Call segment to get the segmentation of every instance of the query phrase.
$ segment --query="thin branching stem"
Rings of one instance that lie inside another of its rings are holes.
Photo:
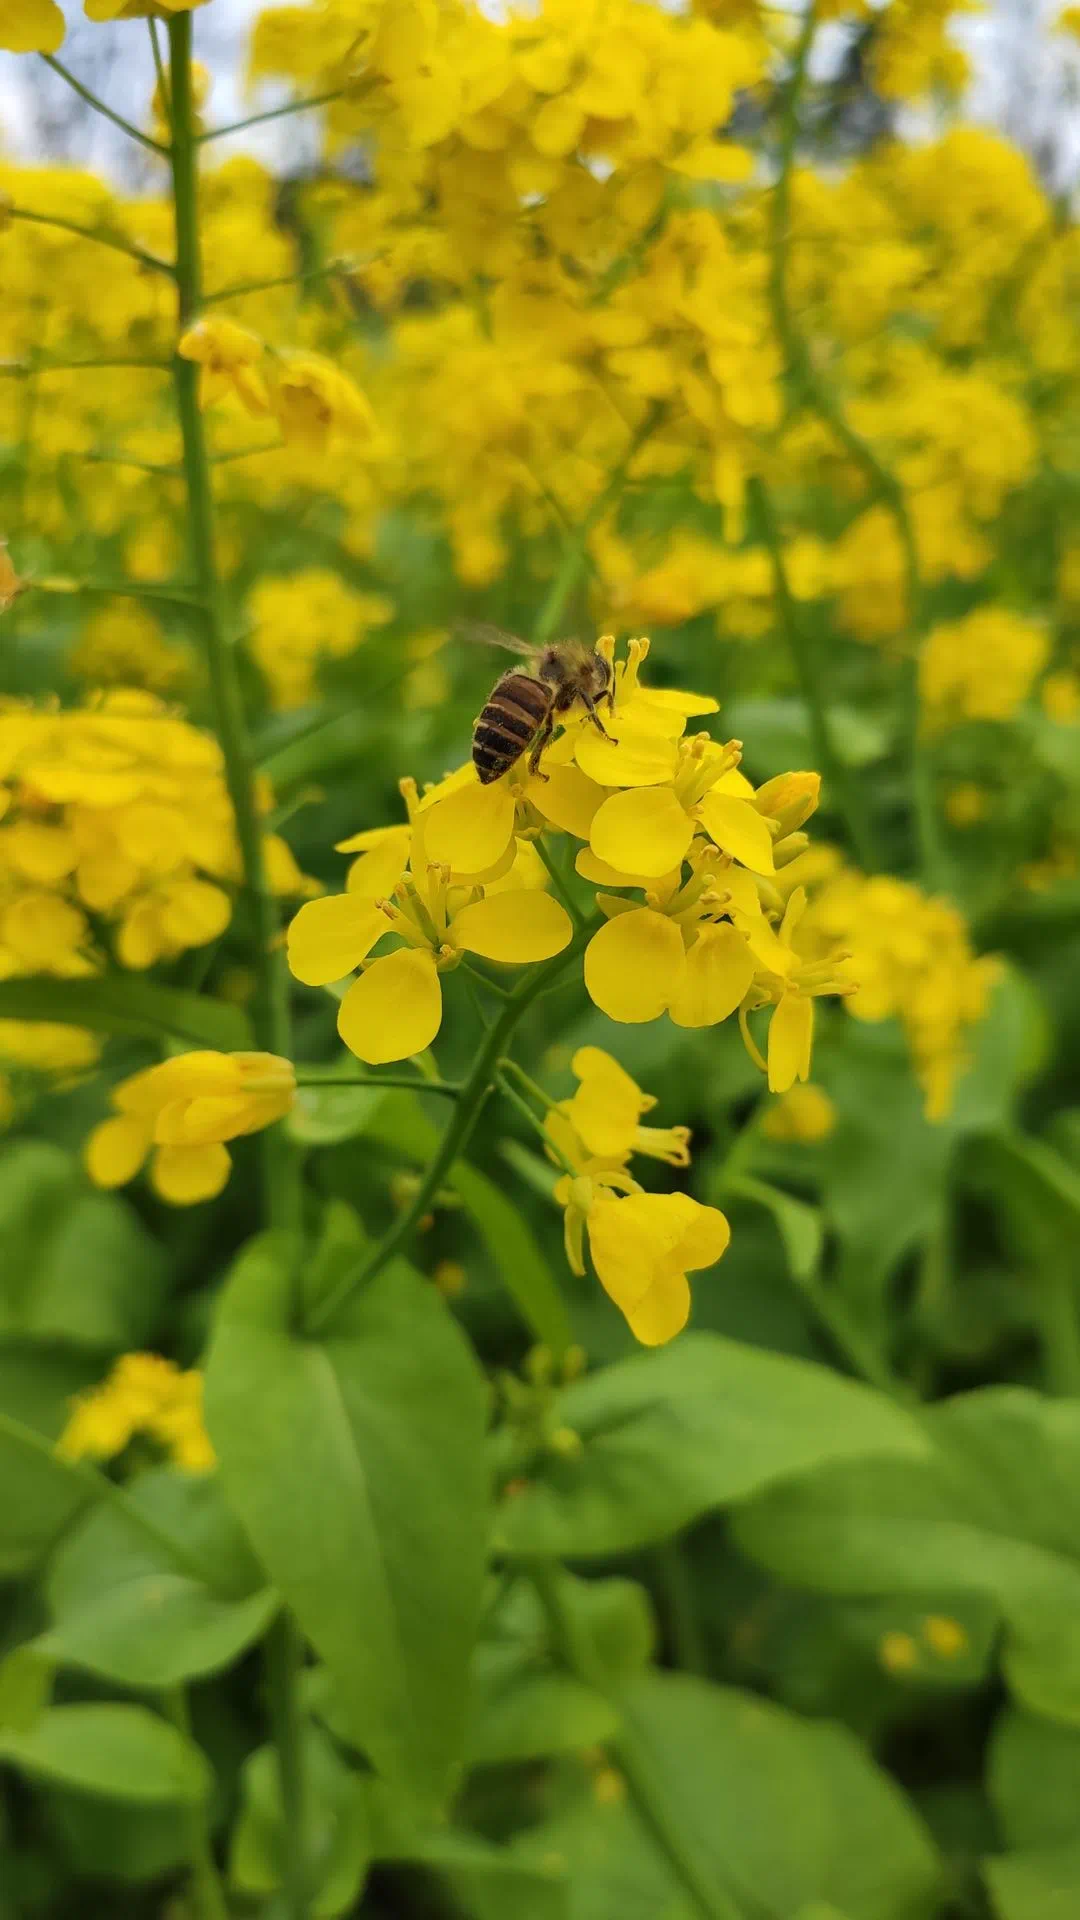
[[[171,277],[174,271],[171,263],[141,248],[134,243],[57,215],[39,213],[28,209],[10,207],[5,209],[5,217],[58,230],[90,241],[128,257],[144,267]]]
[[[197,136],[197,144],[205,144],[245,130],[251,127],[304,111],[316,109],[344,97],[345,90],[338,88],[323,94],[288,102],[275,108],[264,110],[232,123],[206,130]]]
[[[548,644],[555,635],[567,604],[588,564],[588,540],[595,527],[620,496],[634,459],[657,425],[663,410],[660,403],[653,403],[633,433],[628,447],[607,482],[586,513],[580,525],[565,542],[562,560],[534,626],[532,638],[537,646]]]
[[[182,1819],[186,1834],[190,1874],[189,1893],[194,1920],[229,1920],[229,1910],[222,1882],[214,1856],[210,1824],[206,1803],[201,1802],[182,1808]],[[189,1741],[192,1737],[191,1719],[186,1690],[180,1685],[162,1691],[161,1701],[165,1715],[181,1735]]]
[[[297,1087],[313,1089],[344,1087],[357,1087],[375,1089],[404,1089],[421,1094],[432,1093],[456,1100],[461,1093],[461,1083],[451,1082],[414,1075],[397,1074],[368,1076],[345,1072],[321,1072],[298,1070],[296,1078]]]
[[[129,137],[148,150],[163,158],[168,158],[169,148],[142,131],[111,108],[80,81],[74,74],[52,55],[42,54],[45,63],[65,81],[68,86],[96,112],[114,124]]]
[[[347,274],[349,269],[346,262],[336,259],[307,270],[260,280],[235,283],[205,294],[203,298],[203,307],[246,296],[288,287],[300,287],[310,282]]]

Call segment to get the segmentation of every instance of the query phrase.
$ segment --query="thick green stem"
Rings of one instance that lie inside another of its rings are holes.
[[[716,1883],[715,1869],[706,1861],[672,1805],[672,1797],[657,1760],[636,1729],[625,1702],[615,1698],[623,1717],[619,1731],[608,1744],[613,1758],[624,1775],[640,1816],[703,1920],[738,1920],[734,1904]],[[603,1692],[609,1691],[607,1680],[583,1631],[564,1600],[566,1574],[557,1562],[536,1560],[527,1567],[542,1606],[556,1657],[582,1683]]]
[[[918,640],[925,623],[925,598],[915,533],[903,485],[872,446],[851,426],[835,394],[817,366],[795,316],[788,288],[791,182],[799,129],[799,115],[817,21],[814,0],[809,1],[795,49],[781,116],[778,175],[772,195],[770,225],[770,298],[775,329],[799,399],[816,412],[869,482],[874,496],[882,501],[893,518],[902,550],[908,623],[912,639],[912,658],[905,663],[904,723],[911,784],[913,818],[920,871],[931,886],[944,883],[944,853],[934,801],[931,773],[924,754],[919,719]]]
[[[304,1838],[306,1828],[305,1787],[302,1746],[304,1728],[300,1704],[300,1683],[304,1660],[304,1642],[289,1611],[284,1609],[270,1630],[265,1643],[265,1666],[270,1717],[278,1760],[285,1839],[284,1890],[290,1920],[307,1920],[309,1909],[308,1874]]]
[[[843,817],[853,849],[862,867],[872,872],[880,865],[871,820],[856,784],[836,745],[825,701],[822,665],[804,629],[790,588],[781,540],[770,494],[763,481],[756,477],[749,484],[771,560],[776,600],[780,619],[808,713],[817,761],[826,781],[827,799]]]
[[[190,1872],[190,1904],[195,1920],[228,1920],[228,1906],[213,1852],[212,1839],[205,1805],[186,1806],[182,1811],[187,1835]],[[191,1739],[191,1726],[187,1698],[183,1687],[177,1686],[162,1693],[162,1704],[167,1717],[180,1733]]]
[[[256,804],[252,755],[238,673],[228,637],[216,564],[214,516],[210,469],[198,396],[197,364],[176,355],[173,371],[183,443],[183,462],[187,491],[192,568],[198,591],[216,730],[222,747],[227,785],[233,808],[245,889],[253,921],[257,994],[252,1013],[259,1046],[287,1058],[291,1050],[290,1012],[277,906],[268,884],[263,853],[263,830]],[[185,11],[169,19],[170,89],[174,134],[171,152],[177,241],[178,320],[181,333],[197,319],[201,303],[197,153],[191,65],[191,15]],[[280,1123],[262,1134],[265,1199],[271,1225],[295,1228],[300,1218],[299,1170],[293,1148]]]
[[[605,486],[586,513],[578,529],[566,542],[561,563],[534,625],[532,639],[537,646],[543,646],[553,639],[568,601],[586,568],[588,557],[588,540],[594,528],[622,492],[630,466],[641,447],[654,430],[663,409],[659,403],[653,403],[632,436],[630,444]]]
[[[564,951],[529,972],[507,997],[491,1027],[486,1032],[461,1090],[456,1109],[435,1153],[419,1183],[411,1204],[402,1212],[359,1271],[348,1276],[309,1313],[309,1331],[317,1331],[328,1326],[355,1292],[367,1285],[408,1242],[458,1157],[464,1152],[485,1101],[497,1077],[498,1065],[519,1023],[533,1001],[555,981],[567,963],[581,953],[597,928],[597,921],[580,928]]]

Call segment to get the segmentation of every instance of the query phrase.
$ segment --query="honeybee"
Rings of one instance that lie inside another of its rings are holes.
[[[534,670],[510,669],[500,677],[474,724],[472,756],[480,784],[489,785],[506,773],[522,754],[529,750],[529,772],[538,773],[540,757],[553,732],[556,717],[569,712],[580,700],[597,731],[616,745],[599,716],[599,704],[606,700],[610,711],[614,705],[612,664],[601,653],[579,641],[566,641],[539,648],[493,627],[466,627],[464,637],[519,653],[532,662]]]

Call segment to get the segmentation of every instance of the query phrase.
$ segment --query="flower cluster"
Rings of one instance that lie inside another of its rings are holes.
[[[1049,636],[1041,624],[998,605],[979,608],[959,619],[935,625],[926,638],[919,663],[920,695],[927,727],[935,731],[960,720],[1009,720],[1027,698],[1049,654]]]
[[[615,1021],[637,1024],[668,1014],[678,1027],[709,1028],[738,1012],[749,1048],[760,1059],[746,1022],[753,1011],[770,1008],[767,1069],[771,1088],[780,1092],[809,1073],[815,997],[846,990],[831,952],[806,960],[793,942],[805,897],[798,888],[785,903],[775,877],[807,844],[801,828],[818,803],[817,774],[780,775],[756,791],[739,769],[740,742],[715,743],[704,731],[686,737],[687,720],[717,707],[711,697],[643,687],[639,675],[649,642],[636,639],[614,669],[609,733],[577,702],[534,768],[523,758],[495,781],[481,785],[470,763],[419,797],[406,783],[409,824],[363,831],[339,847],[357,854],[344,892],[303,906],[289,929],[289,962],[295,976],[309,985],[329,985],[362,968],[340,1002],[337,1029],[348,1047],[367,1063],[388,1062],[420,1052],[434,1041],[442,1020],[442,979],[469,955],[512,966],[550,959],[569,946],[576,930],[566,904],[535,887],[535,868],[523,864],[530,841],[550,848],[559,835],[578,842],[574,871],[594,892],[597,924],[584,946],[584,981],[593,1003]],[[376,946],[392,937],[396,950],[370,958]],[[615,643],[605,637],[598,649],[612,663]]]
[[[287,576],[263,576],[253,588],[247,604],[252,625],[247,644],[267,683],[273,709],[286,712],[306,705],[315,695],[315,668],[320,657],[341,658],[353,651],[371,629],[393,618],[393,603],[384,596],[350,589],[337,574],[323,568],[307,568]]]
[[[799,935],[806,953],[830,953],[839,939],[850,948],[853,985],[846,1003],[856,1018],[877,1022],[894,1016],[901,1021],[924,1097],[927,1117],[937,1122],[948,1116],[957,1078],[968,1062],[969,1031],[987,1012],[991,991],[1001,972],[994,956],[975,956],[962,914],[946,900],[925,895],[917,886],[886,874],[867,877],[851,869],[838,868],[814,896]]]
[[[730,1235],[727,1219],[717,1208],[703,1205],[685,1193],[647,1194],[627,1170],[635,1152],[682,1167],[689,1164],[689,1131],[684,1127],[657,1129],[640,1125],[642,1116],[656,1104],[607,1052],[589,1045],[577,1050],[570,1064],[580,1084],[572,1099],[554,1104],[545,1121],[552,1154],[565,1169],[554,1195],[563,1208],[567,1257],[573,1273],[583,1275],[586,1236],[595,1274],[641,1344],[655,1346],[672,1339],[686,1324],[691,1302],[686,1272],[712,1267],[726,1250]]]
[[[68,670],[89,688],[138,688],[162,695],[174,693],[191,679],[193,662],[188,650],[167,640],[158,621],[149,610],[132,599],[118,599],[97,608],[83,623],[77,642],[68,655]]]
[[[229,923],[239,860],[219,744],[148,693],[117,690],[67,712],[8,701],[0,710],[0,977],[45,973],[70,978],[93,974],[104,962],[100,935],[108,928],[112,954],[121,966],[141,970],[219,937]],[[284,895],[308,890],[283,840],[268,834],[265,845],[273,885]]]
[[[75,1396],[66,1425],[58,1442],[58,1451],[67,1459],[109,1460],[121,1454],[136,1436],[144,1436],[156,1443],[176,1466],[193,1473],[212,1471],[216,1460],[203,1423],[203,1376],[198,1370],[181,1371],[172,1361],[152,1353],[133,1352],[121,1356],[102,1385]]]
[[[189,1205],[212,1198],[226,1186],[232,1163],[225,1142],[262,1130],[286,1114],[295,1099],[296,1079],[292,1062],[268,1053],[200,1051],[179,1055],[127,1078],[112,1089],[111,1102],[117,1113],[99,1124],[88,1138],[85,1153],[87,1171],[96,1185],[112,1189],[134,1178],[150,1155],[150,1179],[158,1194],[173,1205]]]

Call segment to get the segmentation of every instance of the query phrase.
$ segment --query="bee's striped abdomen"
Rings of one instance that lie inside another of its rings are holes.
[[[476,722],[473,738],[473,760],[481,784],[488,784],[499,778],[531,745],[549,713],[552,702],[552,689],[536,677],[513,669],[501,677]]]

